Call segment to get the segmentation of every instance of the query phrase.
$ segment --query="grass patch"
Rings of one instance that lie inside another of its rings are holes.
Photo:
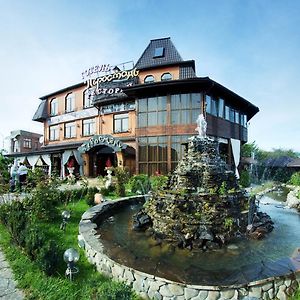
[[[67,210],[71,211],[71,217],[64,232],[59,229],[61,218],[57,217],[51,224],[47,223],[39,223],[46,234],[47,238],[55,240],[61,249],[76,248],[80,253],[80,259],[77,265],[79,269],[79,273],[75,275],[74,281],[70,282],[65,276],[66,265],[63,260],[54,276],[48,276],[38,268],[35,262],[31,261],[19,247],[12,245],[10,236],[4,225],[0,224],[0,245],[14,273],[19,288],[23,289],[26,295],[26,299],[58,299],[77,300],[81,299],[110,300],[133,300],[141,299],[125,284],[113,281],[98,272],[87,260],[82,249],[78,248],[77,244],[78,226],[80,220],[83,213],[89,208],[83,199],[79,201],[70,203],[68,205],[59,207],[60,212]]]

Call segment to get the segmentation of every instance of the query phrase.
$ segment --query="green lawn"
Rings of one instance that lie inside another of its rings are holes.
[[[25,291],[27,299],[66,299],[70,300],[75,299],[93,299],[120,300],[139,299],[129,288],[123,284],[114,282],[97,272],[93,266],[86,259],[83,251],[79,248],[77,244],[78,224],[84,211],[88,209],[87,205],[83,200],[75,203],[70,203],[66,206],[60,206],[61,211],[66,209],[71,211],[71,217],[64,232],[58,228],[61,222],[60,218],[50,224],[45,222],[42,225],[46,232],[48,238],[56,241],[65,250],[71,247],[79,250],[80,254],[80,259],[77,265],[80,273],[76,275],[73,283],[66,279],[64,273],[66,269],[66,264],[62,262],[55,276],[50,277],[44,274],[37,266],[34,262],[30,261],[23,251],[16,246],[12,245],[9,234],[4,226],[0,223],[0,245],[8,260],[18,282],[18,287]]]

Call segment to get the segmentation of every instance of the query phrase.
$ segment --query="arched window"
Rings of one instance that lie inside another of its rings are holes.
[[[155,81],[154,76],[152,75],[147,75],[144,79],[144,83],[150,83]]]
[[[55,98],[53,98],[50,103],[50,112],[51,116],[54,116],[58,114],[58,100]]]
[[[65,107],[66,112],[71,112],[75,110],[75,95],[74,93],[70,93],[66,96]]]
[[[84,108],[89,108],[93,106],[92,104],[93,98],[93,92],[95,92],[91,89],[88,89],[84,91],[83,98],[84,104]]]
[[[171,73],[167,72],[168,73],[163,73],[161,77],[161,81],[163,81],[172,80],[172,76]]]

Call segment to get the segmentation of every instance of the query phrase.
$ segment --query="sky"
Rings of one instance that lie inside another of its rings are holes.
[[[198,77],[207,76],[233,91],[260,108],[259,113],[250,120],[248,130],[249,142],[255,142],[261,149],[270,150],[275,148],[290,149],[300,152],[300,106],[299,102],[300,68],[300,1],[254,0],[224,0],[215,1],[189,0],[185,1],[171,0],[126,0],[96,1],[72,0],[14,1],[0,0],[0,84],[1,88],[0,103],[0,148],[4,139],[11,131],[20,129],[43,133],[43,124],[31,120],[40,102],[40,97],[65,87],[81,82],[81,72],[94,65],[107,64],[113,65],[132,60],[136,62],[150,41],[155,38],[170,37],[184,60],[196,60],[196,72]]]

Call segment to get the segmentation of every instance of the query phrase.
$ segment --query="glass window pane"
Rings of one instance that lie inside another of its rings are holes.
[[[239,118],[240,120],[239,116],[239,112],[237,111],[235,111],[235,123],[239,124],[240,121]]]
[[[139,99],[138,102],[139,112],[146,112],[147,110],[147,98],[143,98],[145,99]]]
[[[199,108],[200,110],[201,100],[201,94],[199,93],[193,93],[191,94],[192,108]]]
[[[167,97],[163,96],[164,97],[158,97],[158,101],[157,108],[159,111],[166,110],[167,108]]]
[[[188,94],[181,94],[181,107],[182,109],[186,109],[190,108],[190,95]]]
[[[166,115],[166,111],[159,111],[157,114],[157,125],[166,125],[167,118]]]
[[[177,111],[171,111],[171,124],[180,124],[180,113]]]
[[[215,116],[217,116],[217,101],[215,99],[211,99],[211,114]]]
[[[232,122],[234,122],[234,110],[231,108],[230,107],[229,114],[229,120]]]
[[[156,145],[157,141],[157,137],[148,137],[148,143],[151,144],[155,143]]]
[[[155,112],[149,112],[148,115],[148,126],[156,126],[157,124],[157,113]]]
[[[218,116],[221,118],[225,117],[224,116],[224,101],[223,99],[219,99],[218,108]]]
[[[138,116],[138,126],[141,127],[147,127],[147,113],[140,113]]]
[[[147,158],[147,146],[141,146],[140,144],[139,149],[139,161],[145,161],[149,160]]]
[[[181,113],[181,124],[187,124],[191,123],[190,116],[190,110],[182,110]]]
[[[157,145],[149,145],[148,148],[148,161],[157,161]]]
[[[180,95],[171,95],[171,110],[174,110],[181,109],[180,100]]]
[[[210,114],[211,112],[211,97],[207,95],[206,96],[206,112]]]
[[[148,111],[157,111],[157,97],[151,97],[153,98],[148,98]]]
[[[227,106],[225,106],[225,118],[226,120],[230,120],[230,108]]]

